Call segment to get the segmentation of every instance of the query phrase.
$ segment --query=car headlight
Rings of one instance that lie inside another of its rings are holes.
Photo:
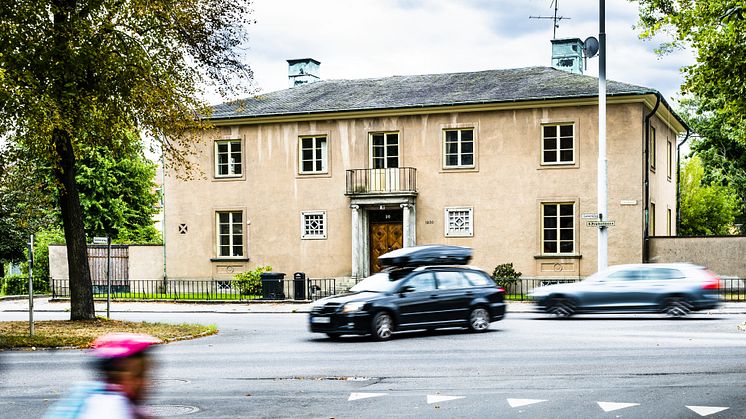
[[[365,302],[349,302],[349,303],[344,304],[342,312],[345,313],[356,312],[360,311],[364,308],[365,304]]]

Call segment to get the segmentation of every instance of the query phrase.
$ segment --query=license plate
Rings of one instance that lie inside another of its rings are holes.
[[[328,317],[312,317],[311,320],[312,324],[313,323],[327,324],[330,323],[330,318]]]

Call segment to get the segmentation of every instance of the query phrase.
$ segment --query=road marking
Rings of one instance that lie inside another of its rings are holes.
[[[348,399],[348,401],[358,400],[363,399],[385,396],[387,394],[383,393],[351,393]]]
[[[441,402],[448,401],[465,398],[465,396],[451,396],[431,395],[427,395],[427,403],[430,404]]]
[[[639,403],[624,403],[604,402],[596,402],[604,411],[604,412],[608,412],[622,409],[635,406],[639,406]]]
[[[686,406],[687,408],[704,417],[710,415],[729,409],[729,407],[723,407],[701,406]]]
[[[530,399],[513,399],[509,398],[507,400],[511,408],[520,407],[529,405],[542,402],[546,402],[548,400]]]

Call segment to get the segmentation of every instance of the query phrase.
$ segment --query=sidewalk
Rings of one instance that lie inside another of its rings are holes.
[[[237,302],[227,303],[223,302],[205,303],[181,302],[111,302],[110,312],[155,313],[252,313],[309,313],[313,303],[285,301],[279,302],[253,301],[251,302]],[[35,297],[34,302],[34,312],[68,312],[70,308],[70,301],[61,301],[51,302],[47,297]],[[6,298],[0,298],[0,312],[28,312],[28,298]],[[726,302],[717,309],[704,312],[710,314],[746,314],[746,302]],[[535,311],[533,304],[526,302],[508,302],[507,313],[529,313]],[[97,312],[106,312],[106,303],[96,301],[95,306]]]

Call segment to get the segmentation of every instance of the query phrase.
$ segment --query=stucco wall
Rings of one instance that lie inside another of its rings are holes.
[[[668,262],[690,262],[704,266],[721,276],[746,278],[746,236],[726,236],[724,237],[655,237],[650,240],[651,262],[663,263]]]
[[[221,127],[199,142],[193,161],[203,174],[190,181],[177,180],[172,174],[166,177],[166,255],[168,278],[227,278],[240,271],[267,264],[282,272],[304,271],[313,277],[343,277],[351,275],[351,220],[350,199],[345,194],[345,170],[369,168],[369,132],[397,131],[400,139],[400,166],[417,168],[416,244],[443,243],[474,247],[473,264],[490,272],[497,264],[511,262],[526,276],[585,276],[597,270],[597,229],[586,226],[580,214],[596,212],[597,144],[597,106],[573,106],[312,121]],[[641,262],[644,209],[642,178],[643,170],[643,117],[648,111],[641,102],[607,106],[608,216],[617,223],[609,232],[609,264]],[[541,205],[543,201],[570,201],[576,204],[576,255],[572,258],[541,257]],[[575,123],[576,164],[563,167],[541,166],[541,123]],[[216,260],[216,211],[241,210],[246,214],[245,260]],[[443,128],[474,127],[476,140],[476,168],[472,170],[443,170],[442,133]],[[329,147],[329,174],[316,176],[298,175],[298,137],[304,135],[327,135]],[[215,139],[241,139],[245,172],[239,179],[214,179],[213,154]],[[468,238],[449,238],[444,235],[444,208],[452,206],[473,207],[474,235]],[[300,213],[315,210],[327,211],[328,237],[324,240],[300,240]],[[675,207],[675,189],[672,183],[656,181],[651,191],[659,208]],[[666,125],[660,120],[659,139],[666,138]],[[180,224],[188,227],[186,232],[180,231]]]
[[[136,280],[151,280],[163,278],[163,246],[157,245],[130,245],[128,248],[128,267],[129,279]],[[49,245],[49,263],[50,277],[54,279],[69,279],[69,274],[67,260],[67,248],[63,245]]]

